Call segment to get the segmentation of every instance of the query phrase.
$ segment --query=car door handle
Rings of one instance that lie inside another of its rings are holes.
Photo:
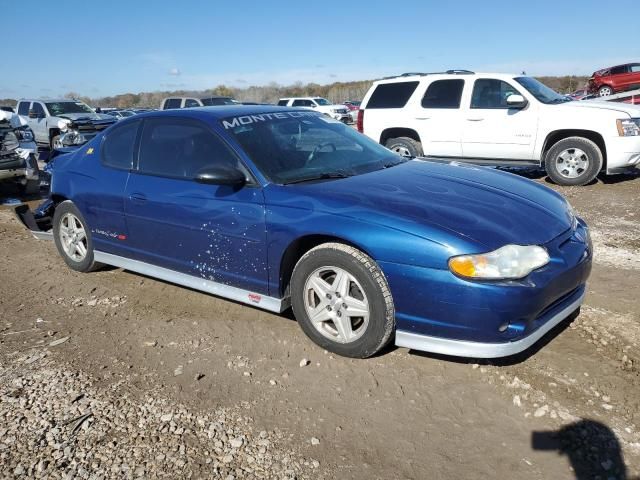
[[[479,121],[483,121],[485,119],[483,118],[467,118],[468,121],[479,122]]]
[[[415,117],[416,120],[426,120],[430,119],[430,117]]]
[[[144,203],[147,201],[147,197],[143,194],[139,193],[133,193],[129,195],[129,198],[132,202],[137,203]]]

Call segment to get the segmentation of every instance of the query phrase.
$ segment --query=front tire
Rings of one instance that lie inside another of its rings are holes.
[[[53,220],[53,228],[54,240],[59,253],[70,268],[76,271],[83,272],[89,272],[102,266],[94,260],[94,251],[92,242],[91,233],[83,216],[76,206],[70,201],[64,201],[56,207]]]
[[[409,137],[398,137],[388,139],[385,144],[386,148],[405,157],[418,157],[423,156],[423,151],[421,143]]]
[[[597,176],[601,169],[603,164],[603,155],[597,144],[587,138],[579,137],[570,137],[559,141],[552,146],[548,151],[545,157],[545,167],[548,175],[555,184],[566,186],[571,186],[584,185],[590,182]]]
[[[310,250],[296,263],[291,280],[291,297],[294,314],[305,334],[320,347],[342,356],[357,358],[367,358],[378,352],[389,342],[395,327],[395,313],[391,293],[383,273],[373,259],[355,248],[341,243],[325,243]]]
[[[614,92],[613,88],[607,85],[604,85],[599,88],[598,93],[599,96],[602,97],[608,96],[614,94]]]

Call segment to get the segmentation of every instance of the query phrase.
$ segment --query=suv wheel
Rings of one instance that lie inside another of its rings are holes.
[[[603,162],[603,156],[601,150],[593,141],[582,137],[570,137],[559,141],[550,148],[545,156],[545,166],[548,176],[557,184],[567,186],[584,185],[592,181],[601,170]]]
[[[385,144],[386,148],[387,148],[402,156],[407,157],[418,157],[423,156],[423,152],[422,147],[420,142],[413,139],[409,137],[398,137],[396,138],[392,138],[387,140]]]
[[[375,354],[389,342],[395,327],[395,314],[391,294],[384,275],[373,259],[353,247],[338,243],[325,243],[307,252],[296,264],[291,281],[291,297],[294,314],[305,334],[322,348],[343,356],[358,358],[366,358]]]
[[[604,85],[600,87],[598,91],[598,95],[601,97],[612,95],[614,92],[613,88],[607,85]]]
[[[74,270],[81,272],[88,272],[100,267],[100,264],[94,261],[94,252],[92,242],[91,233],[84,218],[81,213],[71,201],[64,201],[56,207],[53,220],[53,228],[54,240],[59,253],[63,258],[66,264]]]

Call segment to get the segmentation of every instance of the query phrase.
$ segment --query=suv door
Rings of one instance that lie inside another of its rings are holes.
[[[406,114],[410,123],[414,124],[422,143],[423,151],[425,155],[437,156],[462,157],[461,136],[461,100],[465,82],[463,78],[435,80],[429,83],[419,104],[413,101],[407,107]]]
[[[261,189],[250,181],[244,188],[197,183],[194,178],[202,168],[218,165],[231,165],[245,170],[237,156],[218,135],[202,122],[187,118],[171,117],[145,118],[141,136],[137,169],[131,173],[125,193],[125,212],[132,254],[139,260],[172,270],[260,293],[267,294],[266,235],[264,202]]]
[[[636,88],[640,88],[640,64],[630,64],[625,67],[625,73],[621,74],[616,77],[615,84],[617,84],[621,90],[630,90]]]
[[[471,97],[467,100],[470,107],[464,112],[462,126],[462,153],[465,158],[533,160],[535,141],[537,132],[538,114],[537,104],[530,101],[526,107],[521,109],[511,108],[506,101],[507,97],[512,94],[517,94],[527,98],[521,91],[510,83],[499,79],[479,78],[474,81]]]

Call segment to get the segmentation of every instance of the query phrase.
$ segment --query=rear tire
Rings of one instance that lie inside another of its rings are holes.
[[[386,148],[395,152],[404,157],[419,157],[424,155],[421,143],[409,137],[398,137],[388,139],[385,144]]]
[[[608,96],[614,94],[614,89],[608,85],[604,85],[599,88],[598,93],[599,96],[602,97]]]
[[[84,218],[79,210],[72,202],[67,200],[59,204],[55,209],[53,220],[53,230],[54,240],[59,253],[70,268],[79,272],[90,272],[102,266],[94,260],[94,251],[92,241],[91,233]]]
[[[381,350],[390,340],[395,328],[395,314],[392,297],[385,276],[373,259],[355,248],[341,243],[325,243],[310,250],[296,263],[291,280],[291,297],[294,314],[305,334],[320,347],[342,356],[357,358],[367,358]]]
[[[603,155],[597,144],[587,138],[579,137],[569,137],[555,143],[547,152],[545,156],[545,168],[548,175],[555,184],[566,186],[571,186],[584,185],[590,182],[597,176],[601,169],[603,164]]]

